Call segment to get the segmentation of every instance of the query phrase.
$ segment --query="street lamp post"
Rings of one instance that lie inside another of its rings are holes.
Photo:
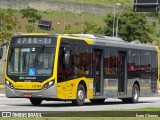
[[[134,4],[125,4],[120,12],[120,13],[117,19],[116,24],[116,37],[118,37],[118,23],[122,13],[126,6],[132,5]],[[114,32],[115,18],[115,6],[114,8],[114,14],[113,27],[113,35],[114,37]],[[115,4],[116,7],[116,5],[120,6],[122,4]]]
[[[82,10],[81,13],[82,11],[81,16],[81,32],[83,35],[83,0],[81,3],[82,7]]]
[[[115,23],[115,3],[114,5],[114,13],[113,26],[113,38],[114,36],[114,29],[115,25],[114,27]]]
[[[120,18],[123,11],[127,5],[126,3],[123,7],[123,9],[121,10],[116,22],[116,38],[118,35],[118,23]]]
[[[113,26],[113,36],[114,38],[115,28],[115,7],[120,5],[122,4],[116,3],[118,4],[114,4],[114,13]]]
[[[65,14],[64,19],[64,30],[65,30],[67,23],[67,13],[68,11],[67,6],[67,2],[65,0],[64,10]]]

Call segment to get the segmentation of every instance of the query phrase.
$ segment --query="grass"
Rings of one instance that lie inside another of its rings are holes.
[[[136,109],[128,110],[124,110],[118,111],[120,110],[114,111],[92,111],[76,112],[71,112],[55,113],[49,114],[47,115],[48,114],[44,114],[44,116],[51,117],[68,117],[66,116],[75,117],[136,117],[137,114],[140,115],[150,114],[154,115],[158,115],[160,118],[160,108],[145,108],[141,109]]]
[[[82,21],[82,15],[73,13],[71,12],[67,12],[49,11],[38,11],[38,15],[39,13],[42,17],[42,20],[47,20],[52,22],[52,28],[51,33],[63,33],[65,28],[65,26],[70,25],[71,27],[70,29],[77,32],[77,33],[81,33],[82,26],[86,27],[84,26],[85,22],[94,23],[102,27],[105,26],[105,21],[104,23],[105,16],[98,16],[87,13],[83,13],[83,24]],[[57,0],[58,1],[74,2],[78,2],[85,1],[85,3],[101,4],[106,5],[113,5],[115,3],[122,3],[122,1],[125,3],[128,3],[134,0]],[[5,10],[1,10],[5,13],[11,13],[17,17],[19,21],[19,23],[21,27],[18,31],[19,32],[26,32],[26,30],[27,20],[21,18],[22,16],[20,12],[21,11],[16,10],[9,9]],[[160,26],[160,25],[157,25],[156,28],[156,30],[159,30]],[[33,32],[37,32],[37,28],[35,26],[36,30]],[[41,32],[45,32],[47,31],[43,31]],[[37,24],[34,25],[37,26]]]
[[[42,20],[45,20],[52,21],[52,26],[53,30],[50,32],[55,33],[61,33],[63,32],[66,25],[70,25],[72,30],[79,32],[81,32],[82,26],[85,22],[94,23],[95,23],[100,26],[105,26],[105,21],[104,23],[105,16],[98,16],[86,13],[83,13],[83,24],[82,21],[82,15],[69,12],[65,12],[51,11],[38,11],[38,13],[42,16]],[[98,5],[108,6],[112,6],[116,3],[123,3],[121,4],[133,2],[133,0],[57,0],[55,1],[70,2],[74,2],[81,3],[81,2],[93,4]],[[18,18],[19,22],[19,23],[21,27],[18,31],[19,32],[26,32],[26,30],[27,20],[21,18],[22,16],[20,12],[21,11],[10,9],[6,9],[8,10],[1,10],[5,13],[10,13],[14,15]]]
[[[69,2],[83,3],[81,2],[86,3],[98,5],[108,6],[112,6],[116,3],[122,3],[123,4],[132,3],[135,1],[133,0],[51,0],[54,1],[59,1],[66,2],[64,1]]]
[[[114,120],[129,120],[127,119],[134,120],[156,120],[160,119],[156,117],[155,118],[149,117],[147,117],[148,113],[150,115],[155,115],[159,117],[160,117],[160,108],[145,108],[141,109],[137,109],[122,111],[99,111],[91,112],[93,111],[87,112],[71,112],[55,113],[46,115],[46,118],[43,114],[42,116],[44,117],[36,118],[25,118],[25,120],[79,120],[83,119],[92,120],[107,120],[105,119]],[[23,118],[1,118],[1,120],[20,120]],[[138,115],[141,115],[141,117],[139,117],[138,119]],[[144,117],[142,117],[143,116],[144,114]],[[108,116],[110,117],[107,117]]]
[[[141,111],[160,111],[160,108],[144,108],[140,109],[136,109],[136,110]]]
[[[108,118],[104,117],[89,117],[85,118],[77,117],[47,117],[43,118],[23,118],[23,120],[83,120],[81,119],[88,120],[159,120],[159,118],[138,118],[134,117],[136,118],[127,117],[123,118],[124,117],[116,118],[118,117],[113,118],[115,117],[106,117]],[[22,118],[1,118],[1,120],[22,120]]]
[[[88,120],[159,120],[159,118],[150,118],[152,117],[144,118],[130,117],[82,117],[84,118],[80,117],[43,117],[41,118],[23,118],[23,120],[83,120],[81,119]],[[15,117],[17,118],[1,118],[1,120],[22,120],[22,118],[21,118]]]
[[[79,14],[77,14],[69,12],[65,12],[51,11],[38,11],[38,15],[39,13],[42,17],[42,20],[47,20],[52,22],[52,28],[53,28],[52,32],[57,33],[61,33],[63,32],[66,25],[71,25],[71,29],[77,31],[81,31],[81,27],[83,23],[84,25],[86,23],[84,22],[95,23],[99,25],[99,26],[103,26],[105,25],[104,18],[105,20],[105,16],[98,16],[87,13],[83,13],[83,22],[82,24],[82,16]],[[19,23],[21,27],[18,31],[19,32],[26,32],[27,19],[26,21],[26,19],[22,19],[22,14],[17,10],[13,10],[9,9],[7,10],[3,10],[3,13],[10,13],[14,15],[14,16],[18,18]]]
[[[51,113],[51,112],[46,114],[42,113],[42,119],[41,117],[37,119],[38,120],[49,120],[54,118],[55,119],[61,119],[59,120],[68,119],[72,119],[70,118],[80,120],[83,118],[84,119],[88,118],[86,119],[93,119],[97,120],[99,118],[107,118],[105,117],[112,119],[117,119],[122,120],[129,117],[133,119],[134,120],[136,118],[137,120],[140,116],[141,118],[141,120],[144,120],[144,118],[150,118],[151,120],[151,114],[153,118],[154,115],[155,117],[154,119],[158,119],[156,117],[160,117],[160,108],[144,108],[142,109],[135,109],[127,110],[123,111],[125,110],[111,111],[113,110],[107,111],[90,111],[74,112],[75,111],[71,112],[55,112]],[[14,118],[13,118],[10,120],[19,120]],[[21,113],[20,111],[16,113]],[[33,111],[31,112],[35,112],[35,113],[37,112]],[[33,118],[29,119],[32,120],[32,119]],[[27,112],[26,115],[27,117]],[[7,117],[6,119],[8,119]],[[34,119],[36,120],[35,118]]]

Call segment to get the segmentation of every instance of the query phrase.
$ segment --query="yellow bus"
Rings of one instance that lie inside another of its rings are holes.
[[[9,44],[5,74],[5,85],[6,97],[11,98],[28,98],[33,105],[40,105],[43,100],[50,101],[71,101],[75,105],[82,106],[87,98],[93,103],[103,103],[108,98],[116,98],[120,99],[124,102],[137,103],[140,96],[150,96],[157,92],[157,84],[158,74],[157,76],[158,68],[157,51],[155,46],[138,44],[124,41],[122,39],[118,38],[103,36],[105,37],[96,37],[92,35],[80,34],[57,35],[51,34],[30,34],[22,34],[13,36]]]

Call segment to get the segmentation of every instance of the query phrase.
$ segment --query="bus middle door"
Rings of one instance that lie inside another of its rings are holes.
[[[127,65],[126,56],[127,56],[125,51],[118,51],[118,91],[119,95],[123,95],[122,96],[127,94]]]
[[[99,96],[102,95],[102,94],[103,89],[102,91],[103,86],[102,88],[103,81],[102,83],[103,79],[103,68],[102,70],[103,66],[103,50],[99,49],[94,49],[93,52],[93,65],[94,73],[93,71],[94,75],[94,94],[95,96]]]

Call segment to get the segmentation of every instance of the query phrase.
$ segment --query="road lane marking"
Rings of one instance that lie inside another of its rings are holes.
[[[7,95],[4,94],[0,94],[0,97],[5,97]]]

